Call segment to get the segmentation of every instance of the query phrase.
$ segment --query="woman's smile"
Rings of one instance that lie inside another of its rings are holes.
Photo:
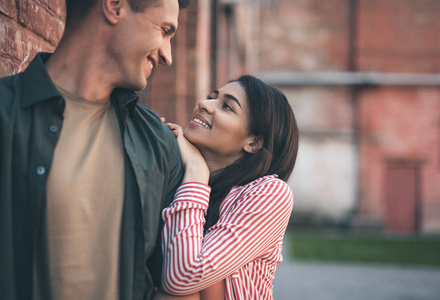
[[[190,124],[194,126],[200,127],[200,124],[203,127],[207,129],[211,129],[212,127],[201,115],[198,114],[191,120]]]

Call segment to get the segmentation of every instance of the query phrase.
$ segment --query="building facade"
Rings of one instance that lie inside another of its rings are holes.
[[[178,32],[173,41],[173,67],[158,67],[145,91],[139,93],[142,103],[170,121],[185,124],[189,119],[194,105],[213,89],[244,73],[250,73],[281,89],[287,96],[295,112],[301,132],[300,149],[296,168],[289,182],[295,194],[294,225],[329,225],[346,228],[357,228],[396,233],[440,233],[440,39],[436,38],[440,30],[440,1],[433,0],[192,0],[192,6],[181,11]],[[0,76],[21,72],[38,51],[52,51],[61,37],[64,24],[64,0],[5,1],[0,0]]]

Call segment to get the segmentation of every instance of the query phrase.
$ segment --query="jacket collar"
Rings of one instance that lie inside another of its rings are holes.
[[[128,111],[130,116],[133,117],[135,116],[135,111],[138,100],[138,95],[133,91],[128,89],[122,88],[116,88],[112,93],[110,99],[120,107],[125,107]]]
[[[22,106],[23,108],[37,104],[37,103],[55,98],[61,98],[61,95],[54,85],[44,65],[51,55],[50,53],[38,53],[23,73],[23,97]],[[136,93],[130,90],[122,88],[117,88],[112,92],[111,97],[120,107],[125,106],[132,117],[134,115],[136,106],[138,99],[138,97]]]
[[[38,53],[23,73],[23,96],[22,107],[24,108],[52,98],[62,97],[58,91],[55,87],[44,66],[45,61],[50,57],[51,53]]]

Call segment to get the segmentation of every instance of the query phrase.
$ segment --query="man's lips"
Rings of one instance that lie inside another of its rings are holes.
[[[148,56],[147,59],[151,69],[155,69],[153,68],[157,67],[158,63],[154,57],[150,56]]]

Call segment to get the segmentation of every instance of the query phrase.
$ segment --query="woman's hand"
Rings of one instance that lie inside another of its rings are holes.
[[[171,123],[167,123],[167,126],[172,130],[176,137],[179,148],[180,149],[182,162],[185,169],[185,174],[182,183],[189,182],[198,182],[208,184],[209,178],[209,170],[207,165],[204,159],[199,150],[186,139],[183,134],[183,129],[178,125]]]
[[[225,298],[225,280],[222,280],[218,282],[204,289],[205,290],[200,291],[200,294],[201,300],[224,300]]]
[[[162,293],[164,292],[159,291],[153,298],[155,300],[200,300],[200,295],[199,293],[195,293],[190,295],[184,296],[174,296],[166,294]]]

